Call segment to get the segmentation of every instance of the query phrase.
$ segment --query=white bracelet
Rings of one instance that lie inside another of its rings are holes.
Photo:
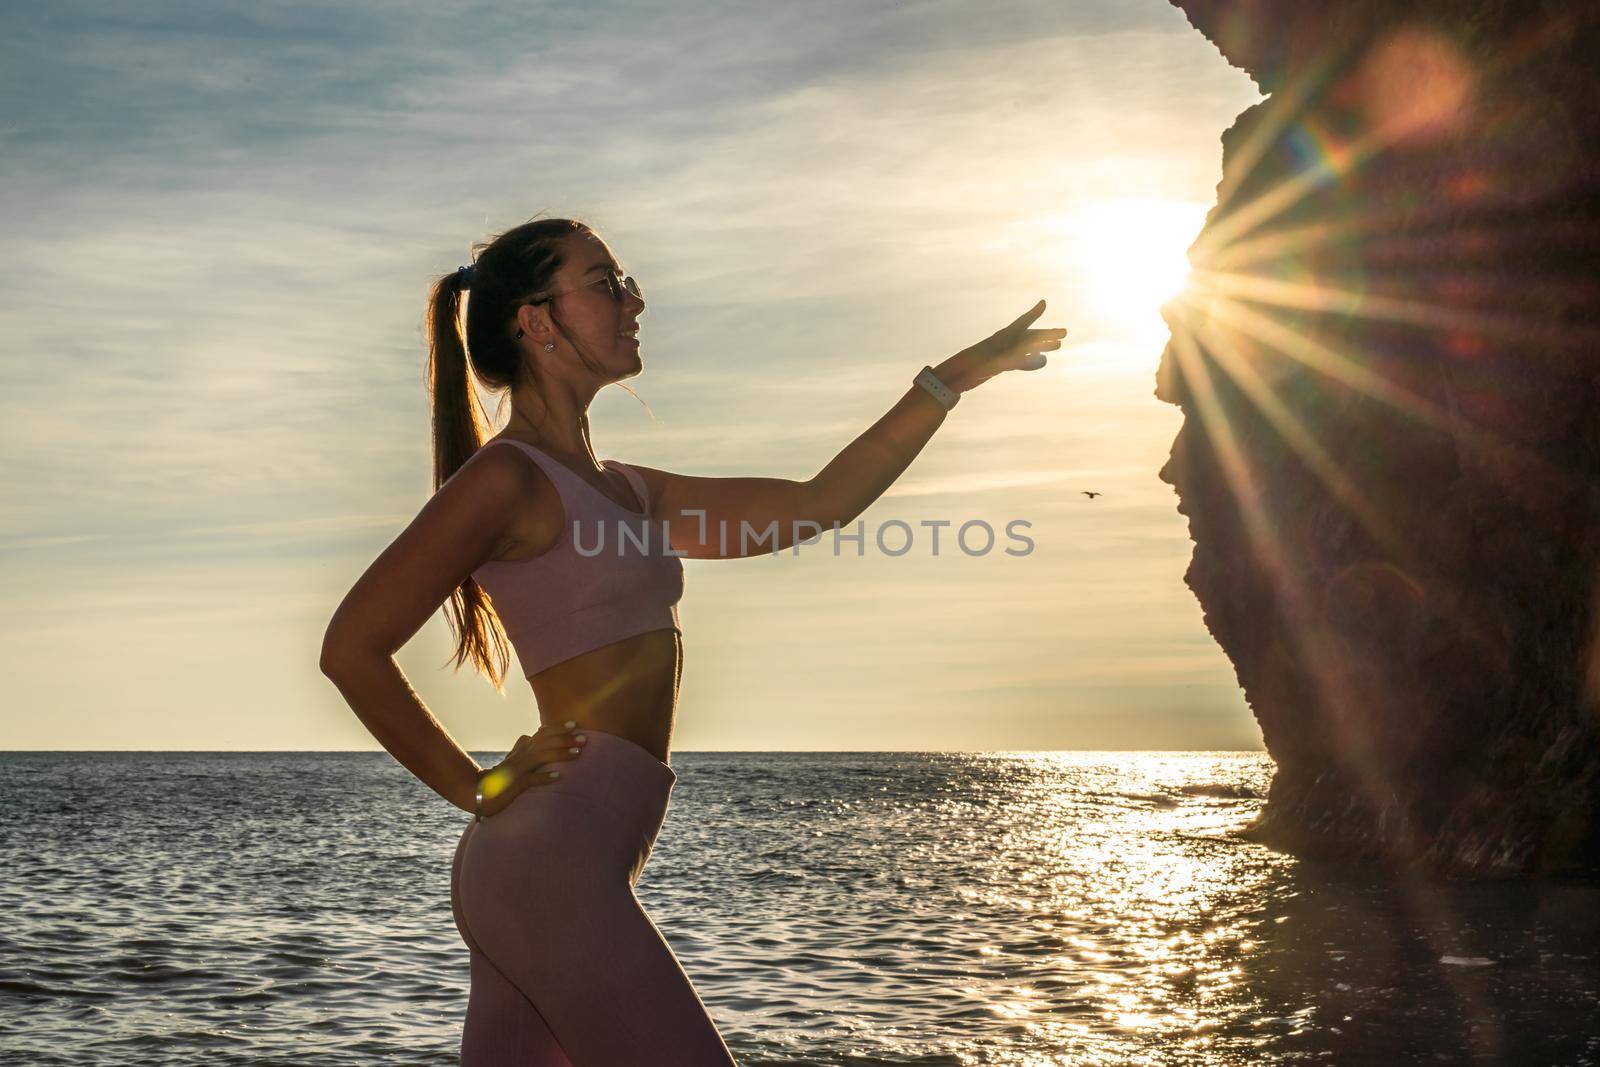
[[[954,408],[959,401],[960,394],[948,388],[937,376],[931,366],[924,366],[914,379],[914,384],[920,386],[928,392],[948,411]]]

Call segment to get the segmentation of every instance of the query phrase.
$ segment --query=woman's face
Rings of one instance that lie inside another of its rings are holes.
[[[545,310],[554,310],[569,337],[598,363],[606,382],[621,380],[638,374],[642,368],[638,336],[639,318],[645,307],[643,300],[624,290],[619,303],[606,282],[608,270],[623,275],[622,267],[602,240],[590,232],[579,232],[565,237],[564,262],[547,291],[563,294],[554,298]],[[552,331],[549,339],[555,342],[558,350],[547,354],[582,370],[583,365],[567,340]],[[538,358],[548,355],[541,351]]]

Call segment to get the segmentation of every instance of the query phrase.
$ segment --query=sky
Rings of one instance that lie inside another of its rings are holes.
[[[1039,325],[1072,331],[1042,371],[1006,374],[967,394],[899,481],[863,514],[869,546],[685,563],[684,670],[674,750],[1260,749],[1260,733],[1183,577],[1191,547],[1171,489],[1157,478],[1182,415],[1151,394],[1165,332],[1158,315],[1220,178],[1220,133],[1260,95],[1165,0],[592,4],[64,3],[14,10],[0,52],[0,258],[9,284],[0,289],[0,749],[310,750],[378,747],[317,665],[325,625],[351,584],[426,502],[431,464],[422,318],[429,282],[468,260],[470,245],[535,216],[574,216],[592,224],[645,290],[641,375],[599,394],[590,412],[597,455],[688,474],[809,478],[898,401],[919,369],[974,344],[1045,298]],[[454,646],[442,610],[397,655],[407,678],[456,740],[472,751],[501,751],[538,724],[534,700],[514,661],[505,692],[447,663]],[[989,553],[933,552],[923,521],[987,522],[1000,536]],[[905,555],[878,551],[873,535],[895,519],[914,530]],[[1006,555],[1011,521],[1026,521],[1031,553]]]

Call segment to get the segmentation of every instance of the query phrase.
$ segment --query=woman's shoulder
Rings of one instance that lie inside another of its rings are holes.
[[[524,444],[508,437],[491,437],[462,466],[477,465],[483,469],[479,490],[494,497],[507,516],[506,539],[495,556],[525,555],[533,548],[535,555],[554,541],[565,523],[565,505],[559,485],[524,447],[489,447],[501,442],[518,445]]]
[[[491,437],[451,476],[450,482],[461,480],[463,493],[500,502],[560,501],[560,492],[540,464],[521,448],[490,448],[499,443],[518,443],[508,437]]]

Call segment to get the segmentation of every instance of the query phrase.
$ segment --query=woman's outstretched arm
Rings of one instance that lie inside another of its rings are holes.
[[[753,477],[698,477],[639,467],[651,494],[653,519],[667,522],[672,549],[691,558],[736,558],[782,550],[818,532],[851,523],[899,478],[942,424],[947,413],[943,405],[920,386],[912,385],[888,412],[841,451],[818,473],[807,481]],[[1043,351],[1059,348],[1065,329],[1028,329],[1045,307],[1042,300],[1019,319],[933,368],[937,377],[952,391],[966,392],[1001,372],[1014,369],[1035,370],[1044,365]]]

